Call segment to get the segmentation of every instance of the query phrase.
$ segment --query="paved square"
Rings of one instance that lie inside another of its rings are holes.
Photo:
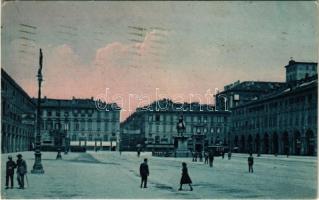
[[[288,158],[282,156],[264,155],[255,158],[254,173],[248,174],[247,155],[241,154],[234,154],[231,160],[215,157],[213,168],[198,162],[191,162],[191,158],[175,158],[153,157],[148,153],[142,153],[139,159],[134,152],[123,152],[121,156],[116,152],[103,152],[71,153],[63,155],[63,160],[55,160],[56,153],[50,152],[42,152],[42,161],[45,171],[43,175],[28,174],[28,184],[26,190],[13,189],[5,190],[5,164],[8,154],[2,154],[2,172],[1,198],[10,198],[284,198],[288,199],[295,198],[317,198],[317,157],[298,157],[292,156]],[[178,191],[181,174],[181,161],[187,161],[189,174],[193,181],[194,191],[190,192],[188,187],[184,186],[185,191]],[[139,165],[145,157],[149,159],[150,174],[148,188],[144,189],[139,188],[140,181],[139,172]],[[28,173],[32,169],[34,161],[33,152],[22,152],[28,166]],[[15,177],[15,187],[17,187],[16,175]],[[15,157],[17,153],[11,154]]]

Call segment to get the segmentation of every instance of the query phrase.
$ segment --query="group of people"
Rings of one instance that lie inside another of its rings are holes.
[[[147,179],[150,173],[149,172],[148,162],[147,158],[145,158],[143,163],[140,166],[140,170],[141,182],[140,187],[143,188],[147,188]],[[192,183],[192,181],[188,173],[187,165],[184,161],[182,164],[182,175],[180,181],[180,186],[179,190],[182,190],[182,186],[185,184],[188,184],[190,188],[191,192],[193,190]],[[212,166],[213,168],[214,152],[212,151],[208,152],[205,152],[204,156],[205,158],[205,164],[208,164],[208,161],[211,168]],[[253,173],[253,169],[254,159],[252,155],[252,153],[251,152],[248,158],[248,169],[249,173]],[[231,153],[228,153],[228,159],[232,158],[231,157]],[[194,162],[194,158],[193,156],[193,160]]]
[[[9,180],[10,182],[11,190],[14,186],[14,172],[16,167],[17,176],[17,180],[19,185],[19,189],[24,189],[24,178],[27,172],[27,165],[25,161],[25,160],[22,159],[22,155],[20,154],[17,155],[17,159],[16,163],[15,160],[14,162],[11,155],[8,156],[8,160],[6,164],[6,189],[9,189]]]
[[[147,179],[150,173],[149,172],[148,162],[147,158],[145,158],[143,163],[141,163],[140,167],[139,171],[140,169],[141,182],[140,187],[143,188],[147,188]],[[188,173],[187,165],[184,161],[182,164],[182,174],[180,182],[180,186],[179,190],[181,191],[184,184],[188,184],[190,188],[191,192],[193,190],[192,183],[192,181]]]
[[[210,167],[213,167],[214,155],[215,157],[214,152],[215,151],[207,151],[209,152],[204,152],[204,164],[209,164]],[[201,152],[197,152],[193,154],[193,158],[192,160],[193,162],[197,162],[197,157],[199,157],[199,162],[202,162],[202,154]]]

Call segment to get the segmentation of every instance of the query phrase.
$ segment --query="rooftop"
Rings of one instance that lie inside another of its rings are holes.
[[[224,87],[224,91],[220,92],[222,93],[228,91],[239,91],[237,90],[246,91],[254,91],[267,92],[273,90],[275,90],[281,87],[286,84],[283,82],[274,82],[256,81],[246,81],[242,82],[238,81],[231,84],[227,85]]]
[[[285,66],[285,68],[292,66],[296,64],[300,64],[311,65],[317,65],[317,63],[315,62],[299,62],[292,60],[290,60],[288,64],[288,65]]]
[[[88,109],[88,108],[101,110],[112,110],[110,111],[116,110],[120,110],[121,108],[115,103],[109,103],[103,102],[99,100],[94,100],[93,97],[89,99],[80,99],[76,98],[70,99],[54,99],[43,97],[45,98],[41,99],[41,106],[46,108],[50,107],[55,108],[53,107],[73,108],[79,108]],[[38,100],[35,98],[32,100],[36,102]]]
[[[285,87],[280,88],[280,89],[267,94],[263,95],[257,100],[252,101],[247,103],[242,104],[234,108],[236,108],[243,107],[249,105],[256,104],[265,101],[283,96],[301,91],[303,91],[310,88],[318,87],[318,76],[316,75],[305,79],[303,79],[293,84],[286,84]]]

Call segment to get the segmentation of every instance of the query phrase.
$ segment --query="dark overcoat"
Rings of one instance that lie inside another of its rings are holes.
[[[191,184],[192,182],[192,181],[189,175],[188,176],[188,172],[187,167],[183,167],[182,170],[182,178],[181,176],[180,184]]]

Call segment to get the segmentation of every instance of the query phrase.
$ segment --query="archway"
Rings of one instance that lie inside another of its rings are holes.
[[[253,151],[252,146],[252,142],[253,140],[251,135],[249,135],[247,140],[248,152],[251,153],[252,153],[252,149]]]
[[[276,132],[275,131],[272,138],[273,148],[273,154],[278,154],[278,136]]]
[[[238,147],[238,136],[236,134],[234,141],[234,147]]]
[[[315,140],[313,132],[310,130],[309,129],[306,133],[306,155],[313,156],[315,153]]]
[[[283,133],[282,140],[283,153],[286,155],[289,155],[290,154],[289,147],[289,138],[288,133],[287,131]]]
[[[256,134],[255,143],[255,149],[256,153],[258,153],[259,155],[260,151],[260,138],[259,134]]]
[[[268,154],[269,152],[269,136],[266,132],[263,139],[263,153]]]
[[[301,136],[299,131],[298,131],[294,133],[294,154],[296,155],[300,155],[301,151]]]
[[[241,137],[241,145],[240,150],[241,152],[245,152],[245,137],[243,134]]]

